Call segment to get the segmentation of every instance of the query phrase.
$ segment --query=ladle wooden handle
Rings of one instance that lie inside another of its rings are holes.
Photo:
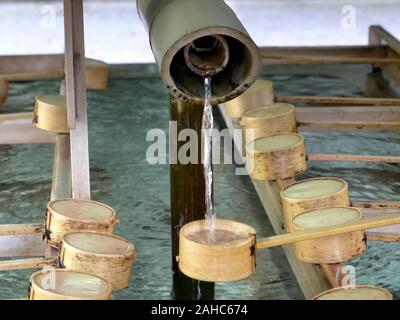
[[[400,215],[394,215],[392,216],[381,217],[375,218],[365,219],[354,222],[344,224],[331,227],[325,227],[308,230],[300,231],[273,236],[257,240],[256,249],[263,249],[290,244],[301,241],[314,239],[337,235],[350,232],[358,231],[387,226],[389,225],[400,224]]]

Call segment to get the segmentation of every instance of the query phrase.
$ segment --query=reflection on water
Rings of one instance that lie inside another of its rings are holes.
[[[112,80],[106,92],[88,92],[92,190],[93,198],[110,205],[116,209],[121,221],[115,232],[135,243],[138,251],[138,258],[134,265],[131,287],[113,294],[116,299],[167,299],[171,297],[172,274],[170,270],[170,220],[169,197],[169,170],[167,165],[150,166],[145,159],[146,149],[152,143],[145,141],[146,131],[151,128],[168,129],[168,109],[165,89],[158,79],[136,79],[132,80]],[[0,148],[0,223],[19,223],[41,221],[50,192],[53,145],[17,145],[9,148]],[[257,268],[254,274],[248,279],[232,283],[217,283],[216,288],[216,299],[301,299],[302,295],[281,249],[259,251],[257,258]],[[272,235],[273,231],[248,177],[235,175],[234,165],[215,165],[215,199],[218,213],[221,218],[236,220],[254,226],[261,236]],[[376,199],[399,200],[400,167],[395,165],[375,164],[312,162],[306,176],[333,175],[344,178],[349,182],[352,198],[360,200],[372,200]],[[336,152],[366,154],[400,154],[399,144],[400,136],[396,133],[306,133],[306,142],[310,152]],[[395,271],[400,268],[398,244],[370,242],[368,252],[365,256],[351,262],[357,267],[357,282],[381,285],[395,291],[400,291],[400,278]],[[274,76],[273,80],[278,94],[295,95],[352,95],[359,94],[358,89],[338,79],[322,77]],[[10,98],[6,107],[10,111],[32,111],[34,95],[58,93],[58,83],[52,80],[10,84]],[[32,271],[12,271],[0,273],[0,298],[18,298],[26,295],[29,275]]]

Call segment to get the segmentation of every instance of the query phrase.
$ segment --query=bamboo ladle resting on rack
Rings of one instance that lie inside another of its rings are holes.
[[[189,223],[183,226],[180,232],[180,250],[177,258],[181,271],[188,276],[195,279],[212,282],[223,281],[233,281],[247,278],[255,270],[255,254],[256,250],[297,243],[304,243],[308,241],[323,238],[331,238],[336,244],[338,236],[354,232],[396,224],[400,224],[400,215],[393,215],[384,217],[364,219],[328,226],[314,228],[263,238],[256,240],[256,232],[252,227],[238,222],[226,220],[217,220],[215,226],[214,241],[208,242],[207,220],[200,220]],[[359,214],[358,209],[345,207],[345,209]],[[330,207],[318,210],[331,210],[336,207]],[[359,250],[361,255],[365,250],[365,246]],[[337,207],[341,211],[343,207]]]

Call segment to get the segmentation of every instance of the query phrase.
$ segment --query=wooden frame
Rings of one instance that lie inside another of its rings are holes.
[[[65,57],[61,54],[44,54],[40,55],[30,55],[8,56],[0,56],[0,80],[5,81],[7,85],[9,81],[15,82],[16,81],[36,80],[45,79],[63,79],[65,76]],[[96,59],[85,58],[87,73],[85,80],[87,89],[90,90],[104,90],[107,86],[109,74],[109,66],[105,63]],[[1,112],[4,106],[4,102],[7,98],[8,94],[8,89],[6,92],[2,92],[2,98],[0,102],[0,110]]]
[[[72,196],[75,198],[90,199],[90,184],[89,161],[88,133],[87,116],[86,90],[85,85],[85,65],[83,13],[83,4],[82,0],[64,0],[64,17],[65,39],[65,62],[67,108],[68,124],[70,132],[71,166]]]

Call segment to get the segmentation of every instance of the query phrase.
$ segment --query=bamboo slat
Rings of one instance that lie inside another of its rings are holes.
[[[373,46],[380,46],[385,43],[388,47],[387,52],[387,58],[400,58],[400,41],[381,26],[370,26],[369,31],[369,44]],[[376,64],[381,68],[384,73],[398,85],[400,85],[400,64]]]
[[[381,26],[373,25],[374,26],[370,26],[370,33],[373,33],[377,39],[386,43],[388,47],[395,51],[399,56],[400,54],[400,41],[394,36]],[[382,45],[382,43],[378,43],[380,44],[373,44],[376,45]]]
[[[318,96],[276,96],[275,100],[276,102],[289,103],[295,104],[296,103],[306,103],[312,105],[323,105],[338,106],[342,105],[351,106],[365,106],[369,105],[380,106],[378,105],[387,106],[400,106],[400,99],[394,98],[376,98],[354,97],[340,97]]]
[[[381,58],[385,57],[387,46],[383,45],[354,45],[350,46],[314,46],[274,47],[261,47],[260,50],[263,57],[270,55],[273,56],[295,56],[299,55],[314,56],[314,55],[323,56],[358,57],[363,57],[365,58],[370,57]]]
[[[0,79],[0,111],[4,110],[3,109],[3,106],[6,101],[8,97],[8,92],[9,90],[8,85],[8,81],[4,80],[5,79]]]
[[[23,234],[42,233],[44,229],[42,224],[9,224],[5,225],[0,225],[0,236],[9,235]]]
[[[300,231],[279,235],[257,240],[257,249],[263,249],[289,244],[296,242],[315,239],[337,235],[357,231],[364,230],[398,224],[400,224],[400,214],[394,216],[371,218],[335,226],[331,226]]]
[[[333,57],[315,56],[309,57],[305,56],[287,57],[275,57],[271,56],[262,58],[262,65],[288,65],[293,64],[302,65],[325,64],[388,64],[400,64],[400,59],[396,58],[370,58],[348,57]]]
[[[400,156],[384,156],[362,155],[339,154],[338,154],[308,154],[308,160],[319,161],[344,161],[357,162],[390,163],[400,163]]]
[[[86,91],[85,82],[85,64],[83,12],[83,5],[82,0],[64,0],[64,18],[65,40],[65,63],[66,85],[68,124],[70,131],[71,161],[72,194],[73,198],[90,199],[90,184],[89,161],[88,133]]]
[[[347,121],[372,122],[370,121],[379,122],[400,121],[400,108],[391,106],[356,106],[352,107],[346,106],[342,106],[338,107],[300,107],[296,108],[296,119],[301,122],[330,122]]]
[[[310,64],[390,64],[400,63],[399,57],[387,57],[386,52],[389,47],[380,43],[378,45],[362,46],[350,46],[342,47],[338,46],[312,47],[261,47],[260,50],[262,57],[262,62],[264,65],[301,64],[309,65]],[[383,35],[385,35],[386,31],[377,30]]]
[[[300,131],[396,131],[400,130],[400,121],[373,121],[369,122],[365,121],[341,121],[333,122],[329,121],[325,122],[319,121],[312,121],[308,122],[304,121],[299,121],[298,123]]]
[[[400,225],[387,226],[389,227],[375,228],[367,231],[367,236],[368,240],[384,241],[389,242],[396,242],[400,241]],[[368,219],[373,218],[385,217],[393,215],[397,215],[400,214],[400,208],[392,207],[378,207],[380,206],[372,207],[362,207],[362,203],[353,202],[352,206],[358,208],[362,213],[364,218]],[[378,204],[378,202],[375,203]]]
[[[0,271],[12,270],[33,269],[37,269],[47,265],[55,265],[56,259],[54,258],[29,258],[31,259],[26,259],[8,260],[0,261]]]
[[[55,138],[55,134],[50,132],[44,131],[37,128],[32,124],[32,120],[34,116],[32,112],[27,112],[24,113],[0,114],[0,145],[5,144],[17,144],[40,143],[50,143],[54,142]]]
[[[65,76],[64,69],[64,54],[46,54],[44,55],[28,55],[6,56],[0,56],[0,79],[8,81],[21,81],[47,79],[61,79]],[[109,75],[109,67],[106,63],[94,59],[86,58],[85,60],[87,64],[86,67],[88,73],[86,77],[86,85],[88,90],[102,90],[106,89]]]
[[[343,106],[339,107],[300,107],[296,108],[296,118],[301,131],[320,131],[329,130],[333,131],[358,130],[398,130],[400,122],[400,108],[396,107],[378,106]]]
[[[69,135],[65,134],[57,134],[55,144],[55,154],[53,168],[53,172],[51,194],[51,200],[55,200],[61,198],[72,198],[71,173],[70,148],[70,139]]]
[[[10,56],[0,56],[0,78],[6,79],[10,81],[28,80],[32,80],[46,78],[62,78],[64,74],[63,66],[64,64],[64,57],[60,54],[52,54],[48,55],[32,55]]]

